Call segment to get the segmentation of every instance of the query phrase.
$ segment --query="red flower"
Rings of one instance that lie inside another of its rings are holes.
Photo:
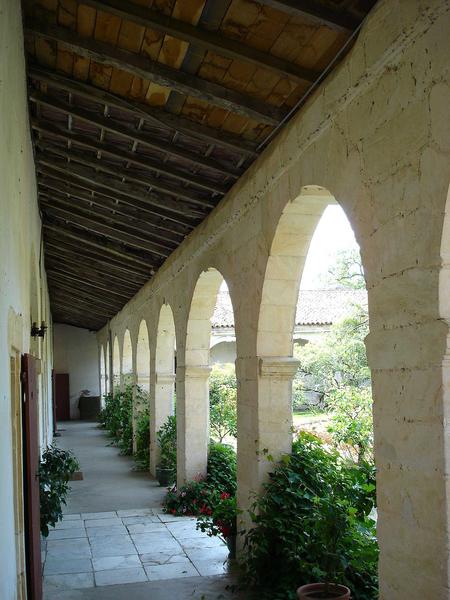
[[[172,509],[171,512],[173,515],[176,515],[176,509]]]
[[[230,498],[230,494],[226,492],[222,492],[220,496],[221,500],[225,500],[229,498]]]
[[[225,538],[231,535],[231,530],[229,527],[225,526],[221,526],[220,529],[222,534]]]

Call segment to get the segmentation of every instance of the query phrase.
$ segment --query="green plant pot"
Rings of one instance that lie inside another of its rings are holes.
[[[297,596],[298,600],[350,600],[351,596],[350,590],[345,586],[337,584],[330,586],[328,592],[326,590],[326,584],[322,583],[315,583],[302,586],[297,589]]]
[[[172,468],[156,467],[156,477],[161,487],[167,487],[173,483],[174,479],[174,472]]]
[[[226,538],[226,541],[229,552],[228,559],[233,560],[236,558],[236,535],[231,535]]]

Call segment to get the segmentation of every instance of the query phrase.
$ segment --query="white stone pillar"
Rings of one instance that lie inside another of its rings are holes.
[[[177,368],[177,478],[178,486],[197,477],[206,475],[209,434],[209,377],[211,369],[209,366],[187,366]]]
[[[236,359],[236,373],[238,380],[238,503],[241,509],[248,509],[251,493],[259,491],[272,465],[265,455],[270,454],[276,461],[282,454],[290,452],[292,441],[292,381],[298,369],[299,361],[292,357],[251,357]],[[244,529],[250,524],[244,519],[243,527]]]
[[[156,477],[156,467],[159,462],[160,454],[157,439],[157,432],[170,415],[174,415],[174,391],[175,373],[171,372],[155,372],[155,381],[154,392],[150,397],[150,472]]]

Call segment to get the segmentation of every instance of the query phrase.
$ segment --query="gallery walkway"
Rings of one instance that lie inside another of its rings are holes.
[[[57,438],[58,446],[72,450],[79,460],[84,480],[72,482],[64,518],[51,533],[43,545],[44,571],[44,600],[124,600],[146,598],[157,600],[176,598],[196,598],[200,599],[233,598],[225,588],[230,582],[228,573],[227,550],[223,543],[196,530],[195,520],[163,514],[161,504],[165,491],[147,474],[134,471],[132,459],[118,455],[118,449],[109,445],[109,439],[95,423],[72,422],[60,424],[61,437]]]

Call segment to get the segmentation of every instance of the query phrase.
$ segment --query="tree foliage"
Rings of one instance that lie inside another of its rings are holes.
[[[228,436],[237,437],[237,406],[236,402],[237,392],[237,386],[235,373],[233,365],[214,365],[211,372],[209,384],[210,414],[210,433],[212,438],[216,441],[220,443]]]
[[[328,285],[335,287],[342,287],[354,289],[365,289],[365,283],[364,270],[362,264],[360,253],[358,248],[351,248],[343,250],[338,253],[336,263],[330,268],[328,278]]]

